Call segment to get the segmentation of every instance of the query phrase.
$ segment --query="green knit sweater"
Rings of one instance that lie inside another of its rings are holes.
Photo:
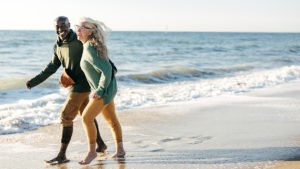
[[[111,102],[115,96],[117,91],[117,83],[115,77],[112,78],[112,67],[108,60],[102,59],[97,55],[97,52],[95,48],[91,45],[89,41],[82,46],[84,47],[83,52],[82,58],[80,64],[80,65],[84,73],[91,88],[92,92],[96,93],[104,99],[104,104],[107,104]]]
[[[70,92],[88,92],[90,91],[90,87],[83,72],[80,67],[80,62],[82,55],[83,47],[82,43],[78,40],[76,34],[71,29],[67,37],[64,41],[60,41],[59,37],[54,45],[54,56],[53,56],[51,61],[50,62],[41,73],[36,76],[29,81],[29,86],[33,87],[41,83],[47,79],[50,76],[56,72],[58,68],[62,65],[66,70],[66,71],[71,78],[75,81],[75,84],[73,85],[69,88]]]

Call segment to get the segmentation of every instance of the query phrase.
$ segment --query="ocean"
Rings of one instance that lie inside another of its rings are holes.
[[[234,33],[202,32],[120,32],[111,32],[108,43],[109,56],[118,68],[117,78],[118,86],[118,91],[115,101],[117,111],[141,107],[149,107],[158,105],[177,104],[181,102],[191,102],[212,97],[226,95],[238,95],[259,88],[264,88],[281,84],[300,79],[300,33]],[[55,31],[4,31],[0,32],[0,71],[0,135],[16,133],[34,129],[51,124],[59,123],[60,110],[68,94],[68,90],[59,85],[58,80],[62,71],[62,67],[47,80],[31,90],[26,89],[25,82],[42,71],[52,58],[53,54],[53,45],[56,39]]]

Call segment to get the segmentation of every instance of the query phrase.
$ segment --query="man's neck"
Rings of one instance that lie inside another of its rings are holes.
[[[71,30],[70,30],[67,35],[64,39],[61,39],[59,36],[59,40],[62,42],[68,40],[70,36],[71,32]]]

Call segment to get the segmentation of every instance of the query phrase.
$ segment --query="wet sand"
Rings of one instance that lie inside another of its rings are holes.
[[[171,105],[163,105],[155,107],[147,107],[117,112],[120,121],[123,128],[124,144],[127,154],[125,159],[116,160],[104,158],[114,153],[115,148],[110,129],[101,116],[97,117],[102,136],[108,147],[107,154],[100,154],[89,166],[81,166],[76,163],[83,158],[87,150],[86,136],[79,117],[74,124],[74,133],[66,156],[72,161],[65,164],[52,166],[46,165],[43,161],[54,157],[59,150],[60,136],[60,125],[58,124],[43,127],[36,130],[20,133],[0,136],[0,169],[38,169],[43,168],[52,169],[80,169],[141,168],[146,169],[159,168],[180,169],[184,168],[191,169],[202,169],[220,168],[225,169],[240,168],[244,169],[253,168],[287,168],[296,167],[299,163],[296,157],[300,157],[300,114],[300,81],[265,89],[260,89],[236,96],[224,96],[204,98],[196,102],[184,103],[179,103]]]

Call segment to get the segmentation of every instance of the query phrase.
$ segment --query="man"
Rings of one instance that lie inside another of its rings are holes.
[[[69,95],[67,99],[61,112],[62,135],[61,142],[61,147],[58,155],[54,158],[45,162],[50,163],[64,163],[69,161],[66,157],[66,152],[67,148],[72,136],[73,128],[73,121],[77,114],[82,113],[89,100],[90,88],[85,76],[80,67],[80,62],[82,55],[83,50],[83,46],[81,42],[77,39],[76,33],[70,28],[70,24],[68,18],[64,16],[60,16],[55,19],[55,25],[56,33],[58,36],[56,43],[54,45],[54,55],[52,59],[42,72],[30,80],[26,82],[26,87],[29,89],[43,82],[50,76],[56,72],[58,68],[62,65],[66,73],[75,83],[69,87]],[[107,148],[100,135],[96,119],[93,119],[97,129],[97,152],[104,152],[106,148]],[[112,66],[116,69],[111,61]]]

